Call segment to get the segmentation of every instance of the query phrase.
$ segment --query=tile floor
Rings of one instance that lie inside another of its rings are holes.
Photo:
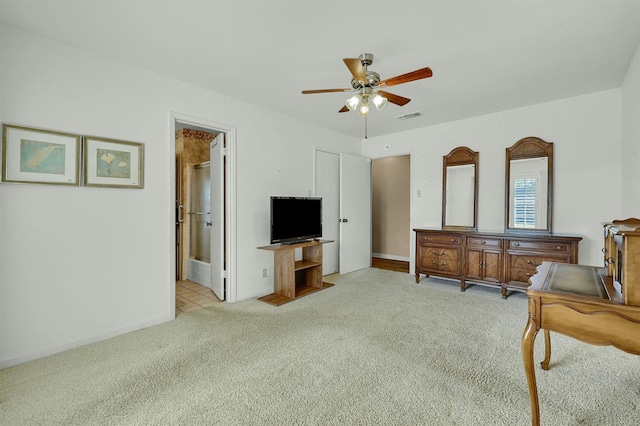
[[[176,281],[176,316],[182,313],[204,308],[220,302],[211,289],[187,280],[183,280],[179,281]]]

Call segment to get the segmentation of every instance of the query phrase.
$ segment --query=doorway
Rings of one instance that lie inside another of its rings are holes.
[[[190,281],[208,287],[211,278],[210,263],[210,234],[211,212],[212,206],[210,196],[210,169],[209,144],[216,138],[217,134],[203,131],[180,124],[175,134],[176,182],[175,200],[176,206],[176,280],[181,281]]]
[[[410,217],[410,155],[403,155],[372,160],[372,252],[373,262],[381,265],[383,269],[401,268],[402,271],[408,271],[409,265],[411,244]]]
[[[237,295],[235,274],[236,270],[235,241],[236,230],[235,217],[236,197],[235,186],[235,153],[236,131],[234,127],[176,113],[171,113],[170,128],[174,143],[170,145],[173,160],[171,187],[175,202],[175,208],[171,223],[175,231],[175,240],[173,246],[171,271],[176,281],[189,279],[189,268],[195,266],[199,275],[204,275],[202,268],[207,269],[212,278],[203,278],[207,288],[213,287],[220,300],[235,302]],[[190,193],[189,188],[208,167],[212,173],[214,168],[219,174],[211,173],[211,190],[209,199],[201,190]],[[210,264],[220,266],[214,267],[206,265],[205,259],[200,259],[208,227],[219,230],[211,236]],[[189,209],[192,195],[198,192],[207,199],[195,209]],[[170,304],[176,312],[176,287],[174,284],[171,294]],[[205,229],[198,234],[191,227]],[[186,136],[190,138],[186,143],[190,146],[185,147]],[[206,208],[206,202],[210,202],[210,209]],[[191,239],[192,233],[196,234],[196,238]],[[220,211],[218,215],[207,215]],[[195,255],[192,249],[201,254]],[[217,224],[210,224],[217,219]],[[219,250],[215,243],[219,243]]]

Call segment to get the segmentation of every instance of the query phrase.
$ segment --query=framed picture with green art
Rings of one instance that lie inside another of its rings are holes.
[[[32,128],[9,124],[2,124],[2,182],[32,183],[79,186],[80,182],[80,162],[81,136],[73,134],[49,130]]]
[[[129,142],[98,137],[84,136],[83,141],[84,163],[84,186],[93,187],[105,187],[134,188],[139,189],[143,188],[144,152],[144,145],[140,143]]]

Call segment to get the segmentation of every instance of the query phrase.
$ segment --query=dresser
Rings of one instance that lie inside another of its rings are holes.
[[[416,233],[416,254],[415,279],[419,283],[421,275],[442,277],[459,280],[462,292],[471,283],[493,286],[501,289],[502,296],[506,298],[509,290],[525,291],[529,284],[529,278],[536,273],[536,269],[543,261],[575,264],[578,260],[578,244],[582,237],[573,235],[545,234],[534,234],[528,235],[435,229],[413,229]]]

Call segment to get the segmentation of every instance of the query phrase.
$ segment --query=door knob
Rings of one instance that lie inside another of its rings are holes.
[[[345,223],[348,222],[348,219],[344,218],[346,219],[340,219],[340,223],[341,222]]]
[[[204,223],[206,224],[204,225],[208,226],[212,226],[212,222],[210,221],[208,221]]]

